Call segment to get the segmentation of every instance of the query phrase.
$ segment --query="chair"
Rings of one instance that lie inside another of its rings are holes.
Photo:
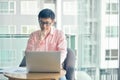
[[[63,67],[66,71],[66,75],[65,75],[67,79],[68,80],[75,80],[75,55],[73,51],[69,48],[67,48],[67,56],[64,62]],[[25,55],[22,60],[22,61],[19,66],[21,67],[25,67],[26,66],[26,62]]]
[[[75,53],[69,48],[67,48],[67,56],[64,62],[63,68],[66,70],[66,76],[67,80],[75,80],[75,61],[76,57],[75,59]]]

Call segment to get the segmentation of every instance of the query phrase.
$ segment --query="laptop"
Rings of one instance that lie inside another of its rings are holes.
[[[47,52],[41,51],[43,52],[25,52],[26,62],[27,72],[60,72],[60,68],[61,70],[60,65],[60,52],[56,51],[55,52],[51,51]]]

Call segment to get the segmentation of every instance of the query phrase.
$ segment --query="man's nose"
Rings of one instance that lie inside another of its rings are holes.
[[[48,26],[46,25],[48,24],[43,24],[44,27]]]

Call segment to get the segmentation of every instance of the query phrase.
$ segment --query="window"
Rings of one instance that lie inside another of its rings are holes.
[[[7,27],[9,28],[9,34],[16,34],[16,26],[9,25],[11,26]]]
[[[21,14],[24,15],[36,15],[37,13],[37,9],[38,11],[37,5],[38,5],[36,0],[35,1],[33,0],[30,1],[26,0],[28,1],[24,0],[22,1],[21,2],[21,7],[20,5],[21,9]]]
[[[77,25],[65,25],[64,24],[63,29],[66,34],[76,34],[77,30],[78,32]],[[73,27],[75,28],[72,28]]]
[[[56,12],[56,0],[0,0],[0,72],[3,68],[10,67],[18,67],[24,55],[23,51],[24,52],[25,51],[27,43],[30,33],[38,29],[40,29],[39,24],[37,19],[38,11],[39,11],[45,7],[50,8]],[[7,79],[3,77],[0,74],[0,80],[7,80]]]
[[[95,68],[96,62],[97,61],[92,58],[96,56],[95,52],[96,54],[96,45],[90,44],[85,43],[87,44],[84,46],[84,54],[83,59],[84,57],[83,62],[84,63],[82,64],[87,65],[83,67],[88,67],[92,66],[93,67],[94,66]]]
[[[87,31],[84,33],[89,34],[96,34],[97,27],[95,26],[97,26],[97,22],[86,22],[85,25],[87,27],[83,28]]]
[[[76,40],[75,35],[72,35],[66,34],[67,43],[67,47],[69,47],[74,50],[75,50],[75,38]]]
[[[0,34],[15,34],[16,32],[16,26],[14,25],[0,25]]]
[[[15,14],[16,12],[16,6],[15,1],[9,1],[7,2],[0,2],[0,14]]]
[[[111,27],[106,27],[106,37],[118,37],[119,32],[118,29],[119,31],[118,27],[114,26],[109,26]]]
[[[63,14],[66,15],[77,15],[77,2],[74,1],[70,2],[68,1],[67,3],[67,1],[63,3]]]
[[[34,31],[37,30],[37,26],[33,25],[22,25],[21,28],[21,34],[29,34]]]
[[[12,50],[0,50],[0,52],[1,54],[0,55],[1,57],[0,58],[1,63],[0,64],[1,66],[0,66],[1,68],[3,67],[3,68],[7,66],[12,67],[13,65],[16,65],[16,63],[18,60],[17,60],[17,56],[19,56],[19,55],[17,55],[17,52],[16,51],[12,49]],[[7,55],[7,56],[6,55]],[[15,57],[16,56],[16,57]],[[16,61],[17,60],[17,61]]]
[[[55,6],[56,0],[44,0],[44,6],[43,4],[44,8],[48,8],[54,11],[55,13]]]
[[[116,49],[112,49],[110,50],[106,50],[105,59],[106,60],[118,60],[118,50]]]
[[[107,3],[106,8],[106,13],[109,14],[118,14],[119,10],[119,8],[117,7],[119,7],[118,3]]]
[[[8,29],[9,31],[8,27],[9,26],[0,26],[0,34],[8,34]]]

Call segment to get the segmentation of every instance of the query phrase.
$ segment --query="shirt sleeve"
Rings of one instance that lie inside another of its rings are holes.
[[[58,41],[58,51],[61,51],[61,65],[63,63],[66,57],[67,53],[67,43],[65,34],[62,32],[58,35],[60,35]]]
[[[34,38],[33,34],[31,34],[29,39],[28,40],[27,44],[26,51],[32,51],[34,48]]]

